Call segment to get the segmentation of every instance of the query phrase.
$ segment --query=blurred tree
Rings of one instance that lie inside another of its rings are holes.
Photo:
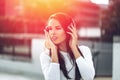
[[[108,8],[102,11],[102,28],[104,32],[103,37],[102,35],[102,39],[105,41],[109,41],[112,42],[114,34],[115,35],[119,35],[120,37],[120,0],[112,0],[109,5]]]

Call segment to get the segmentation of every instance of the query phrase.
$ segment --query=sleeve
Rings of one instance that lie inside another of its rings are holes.
[[[44,53],[41,53],[40,58],[41,66],[45,79],[46,80],[60,80],[60,68],[58,63],[51,63],[50,60],[50,56]],[[56,74],[57,74],[57,75],[56,76]]]
[[[76,61],[77,65],[79,69],[79,71],[81,75],[82,79],[87,80],[93,80],[95,75],[95,72],[92,59],[92,55],[90,49],[88,47],[84,46],[80,46],[79,48],[81,51],[84,57],[85,58],[81,57],[77,58]]]

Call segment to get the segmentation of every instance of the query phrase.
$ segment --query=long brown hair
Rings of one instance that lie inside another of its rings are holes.
[[[69,45],[69,43],[71,36],[68,34],[66,32],[69,30],[68,27],[71,23],[75,25],[75,24],[72,18],[68,15],[65,13],[60,12],[53,14],[49,17],[48,21],[48,23],[50,19],[55,19],[59,21],[64,30],[65,30],[66,36],[66,42],[67,50],[72,60],[73,64],[75,67],[75,80],[80,80],[81,76],[77,65],[75,59],[75,58],[71,49]],[[60,53],[59,47],[57,51],[58,53],[58,57],[60,66],[60,70],[62,71],[64,75],[67,79],[71,79],[69,75],[67,74],[69,73],[66,68],[64,59],[62,55]],[[82,54],[80,50],[78,49],[79,50],[80,54]],[[51,50],[50,53],[51,55]],[[78,46],[76,47],[78,48]]]

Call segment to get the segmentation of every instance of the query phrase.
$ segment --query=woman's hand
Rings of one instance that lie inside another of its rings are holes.
[[[48,33],[45,29],[44,31],[45,31],[46,42],[45,40],[45,47],[49,49],[50,51],[51,49],[51,62],[58,63],[58,57],[57,50],[57,46],[52,42]]]
[[[78,41],[77,31],[76,27],[72,24],[67,28],[71,31],[70,32],[66,32],[71,35],[71,41],[70,39],[69,45],[71,49],[75,49],[73,48],[76,47],[78,43]]]
[[[66,32],[71,35],[71,38],[69,44],[70,47],[73,52],[74,55],[76,59],[81,56],[79,52],[77,47],[78,41],[77,30],[75,26],[74,27],[72,23],[70,27],[69,25],[69,28],[70,32]]]
[[[46,30],[44,30],[46,39],[45,44],[45,46],[47,49],[56,48],[56,46],[51,40],[49,34]]]

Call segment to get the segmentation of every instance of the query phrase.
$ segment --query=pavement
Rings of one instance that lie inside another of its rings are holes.
[[[112,77],[97,77],[93,80],[112,80]]]
[[[29,74],[19,73],[12,73],[0,72],[0,80],[44,80],[43,77],[44,76],[32,74],[28,73]]]
[[[44,80],[43,77],[44,76],[37,75],[33,75],[31,74],[27,75],[29,74],[16,73],[17,74],[12,73],[0,72],[0,80]],[[97,77],[93,80],[112,80],[112,78],[110,77]]]

